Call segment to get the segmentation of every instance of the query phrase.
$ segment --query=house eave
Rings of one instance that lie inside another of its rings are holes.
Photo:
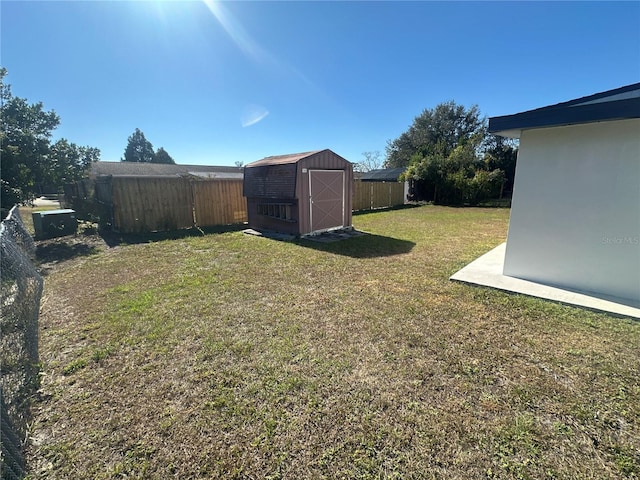
[[[522,131],[528,129],[553,127],[636,118],[640,118],[640,83],[639,83],[561,103],[511,115],[493,117],[489,118],[489,132],[502,136],[514,138],[519,138]]]
[[[622,100],[582,105],[572,105],[560,107],[551,107],[505,116],[489,118],[489,132],[508,137],[519,138],[521,131],[527,129],[552,127],[637,118],[640,118],[640,98],[632,98]]]

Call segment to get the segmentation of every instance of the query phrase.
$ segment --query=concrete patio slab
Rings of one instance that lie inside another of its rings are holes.
[[[505,242],[466,266],[450,277],[450,280],[457,281],[494,288],[541,298],[562,303],[610,313],[620,316],[631,317],[640,320],[640,303],[629,300],[595,294],[590,292],[581,292],[569,290],[565,288],[543,284],[508,276],[502,275],[506,246]]]
[[[359,236],[366,235],[366,233],[362,232],[351,227],[349,228],[344,228],[332,230],[316,234],[305,235],[302,237],[303,239],[317,242],[322,243],[331,243]]]
[[[265,230],[258,230],[250,228],[241,231],[247,235],[259,236],[281,241],[290,241],[295,239],[297,235]]]
[[[366,233],[350,228],[340,228],[342,229],[337,229],[315,234],[304,235],[300,237],[302,239],[322,243],[331,243],[359,236],[366,235]],[[266,230],[258,230],[249,228],[242,231],[243,233],[256,236],[261,236],[282,241],[291,241],[299,237],[294,234],[283,233]]]

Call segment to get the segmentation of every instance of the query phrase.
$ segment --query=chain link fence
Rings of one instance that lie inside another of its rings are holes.
[[[43,280],[32,263],[35,253],[35,245],[31,236],[26,230],[15,206],[0,226],[0,281],[1,285],[0,344],[0,435],[1,451],[0,466],[2,479],[18,479],[24,477],[25,467],[23,451],[26,436],[30,402],[38,387],[39,375],[38,352],[38,317],[43,285]]]

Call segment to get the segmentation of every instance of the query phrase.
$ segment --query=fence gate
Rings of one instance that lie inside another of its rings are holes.
[[[309,170],[310,212],[310,223],[312,231],[319,231],[344,226],[344,209],[345,205],[344,190],[344,170]]]

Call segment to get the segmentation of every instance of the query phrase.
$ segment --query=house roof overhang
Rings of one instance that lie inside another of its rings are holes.
[[[91,164],[89,174],[91,178],[99,176],[174,176],[188,174],[193,174],[217,177],[231,177],[242,174],[244,170],[240,167],[203,165],[165,164],[128,162],[99,161]]]
[[[561,126],[635,118],[640,118],[640,82],[624,87],[537,109],[506,116],[493,117],[489,118],[489,132],[506,137],[519,138],[523,130],[530,129]]]
[[[400,176],[406,169],[403,167],[399,168],[385,169],[380,169],[372,170],[368,172],[364,172],[360,174],[360,180],[364,181],[393,182],[397,182]]]

